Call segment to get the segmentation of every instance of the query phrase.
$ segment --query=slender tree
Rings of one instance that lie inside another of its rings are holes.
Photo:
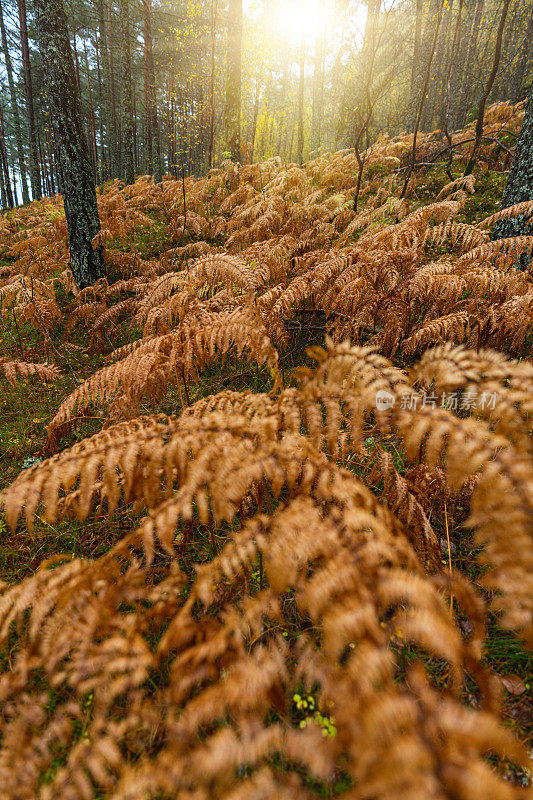
[[[8,207],[6,191],[4,177],[3,169],[0,167],[0,199],[2,210]]]
[[[320,146],[321,142],[324,96],[324,77],[323,72],[324,50],[324,22],[325,0],[320,0],[319,7],[319,19],[317,27],[315,43],[313,83],[312,112],[311,137],[311,148],[314,150]]]
[[[23,145],[22,132],[14,81],[12,62],[7,40],[2,5],[0,1],[0,28],[2,47],[5,63],[9,89],[17,154],[22,192],[23,204],[29,203],[29,194],[27,181],[26,162]]]
[[[160,182],[162,178],[161,156],[158,118],[157,109],[155,75],[152,38],[151,11],[151,0],[143,0],[143,25],[145,72],[145,141],[147,148],[149,171],[153,172],[156,183]]]
[[[257,76],[256,81],[254,105],[253,115],[250,138],[250,142],[251,146],[250,151],[250,163],[253,163],[254,159],[255,147],[256,142],[257,126],[259,111],[260,92],[261,82],[259,76]],[[280,147],[280,153],[281,151],[281,145]]]
[[[105,122],[105,139],[107,146],[110,174],[114,176],[119,175],[118,138],[116,120],[115,91],[110,65],[111,55],[111,42],[108,36],[108,26],[106,26],[104,0],[95,0],[95,7],[98,26],[98,44],[102,76],[102,106],[100,113]]]
[[[464,127],[467,118],[469,99],[471,95],[473,66],[476,53],[480,28],[484,7],[484,0],[476,0],[474,15],[471,28],[469,32],[469,38],[468,47],[461,88],[460,90],[456,124],[458,128]]]
[[[210,17],[210,72],[209,95],[209,129],[208,158],[207,162],[208,170],[212,167],[213,161],[215,122],[215,59],[216,29],[218,5],[218,0],[211,0]]]
[[[410,163],[406,175],[400,196],[401,199],[405,196],[409,183],[412,174],[415,166],[416,158],[417,135],[419,130],[431,73],[431,69],[436,47],[442,16],[444,4],[445,0],[440,0],[440,6],[436,9],[437,15],[435,21],[433,39],[427,50],[427,56],[424,60],[425,70],[425,75],[423,85],[421,89],[419,100],[418,110],[415,122],[413,140]]]
[[[86,76],[88,90],[89,108],[89,135],[91,158],[93,165],[94,179],[96,184],[98,181],[98,174],[99,172],[98,157],[96,135],[96,125],[92,93],[91,83],[87,50],[85,40],[84,42],[84,52]]]
[[[117,177],[121,174],[122,162],[121,129],[121,123],[118,105],[118,95],[115,66],[115,60],[114,56],[116,43],[115,28],[113,21],[111,5],[111,0],[107,0],[107,16],[108,38],[109,65],[110,73],[110,90],[113,109],[113,114],[114,130],[112,139],[114,152],[112,154],[115,166],[114,176]]]
[[[130,33],[130,7],[129,0],[119,0],[120,20],[122,77],[122,124],[121,129],[122,151],[122,176],[126,185],[134,182],[134,143],[133,120],[133,96]]]
[[[33,91],[27,28],[27,17],[25,0],[17,0],[20,29],[22,59],[26,109],[29,143],[29,167],[32,197],[35,201],[41,198],[41,187],[36,127],[35,123]]]
[[[520,49],[516,65],[508,84],[508,91],[509,99],[516,103],[521,99],[521,94],[525,78],[528,60],[533,54],[533,2],[531,5],[525,36]]]
[[[463,0],[459,0],[459,6],[449,60],[446,78],[446,82],[445,97],[443,105],[442,115],[444,133],[448,142],[449,150],[447,169],[448,176],[453,180],[453,176],[451,170],[451,166],[453,154],[452,145],[451,116],[451,92],[452,70],[455,62],[460,35],[463,7]]]
[[[174,60],[170,61],[170,73],[168,79],[167,102],[167,115],[168,167],[170,174],[177,179],[177,161],[176,120],[176,115],[175,108],[176,104],[175,83],[175,71]]]
[[[421,94],[423,103],[421,113],[423,113],[427,91],[431,77],[431,69],[435,52],[443,7],[442,0],[430,0],[427,14],[423,28],[420,33],[419,45],[415,49],[413,56],[411,90],[407,111],[407,126],[409,130],[413,130],[417,121],[418,111],[420,110]],[[418,22],[418,8],[417,11],[417,24],[422,24]],[[422,122],[420,118],[418,125]]]
[[[450,38],[453,28],[451,23],[454,4],[454,0],[447,0],[444,6],[442,20],[437,41],[432,73],[428,90],[428,97],[425,103],[421,123],[421,130],[432,130],[434,126],[437,115],[442,109],[441,99],[444,95],[445,89],[445,77],[448,65],[452,60],[449,52]]]
[[[304,110],[305,88],[305,69],[306,45],[304,32],[302,27],[299,59],[300,71],[298,95],[298,133],[297,138],[298,162],[301,166],[303,164],[304,150]]]
[[[10,176],[9,173],[9,167],[5,136],[3,109],[0,103],[0,154],[1,166],[4,176],[6,195],[7,204],[9,208],[13,208],[15,204],[14,202]]]
[[[499,24],[497,34],[492,68],[480,102],[477,114],[475,132],[475,139],[470,158],[467,164],[464,174],[465,176],[471,173],[474,167],[477,150],[482,140],[483,130],[484,115],[486,104],[491,92],[497,74],[501,56],[502,42],[504,28],[511,0],[503,0],[503,5]]]
[[[240,162],[241,158],[241,92],[242,70],[242,0],[229,0],[228,19],[228,35],[225,118],[226,128],[226,142],[233,162]]]
[[[421,44],[423,13],[423,0],[416,0],[415,17],[415,23],[413,47],[413,53],[411,67],[411,96],[415,94],[417,85],[418,65],[420,56]]]
[[[91,244],[100,230],[96,195],[87,142],[84,131],[81,100],[76,88],[75,69],[69,42],[68,23],[62,0],[34,0],[37,30],[52,128],[62,176],[62,190],[69,238],[70,264],[76,284],[80,289],[92,284],[104,275],[102,247]]]

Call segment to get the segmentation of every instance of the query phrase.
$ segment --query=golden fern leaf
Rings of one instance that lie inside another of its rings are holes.
[[[20,379],[25,380],[34,378],[38,378],[43,381],[52,380],[57,380],[61,375],[60,371],[55,365],[45,364],[30,363],[19,361],[10,361],[6,358],[0,358],[0,371],[12,386],[16,387]]]

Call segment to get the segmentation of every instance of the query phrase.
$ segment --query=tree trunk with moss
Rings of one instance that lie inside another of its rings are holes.
[[[529,98],[520,137],[515,152],[511,169],[509,173],[501,205],[502,210],[518,203],[533,201],[533,90]],[[524,215],[517,214],[508,219],[499,220],[495,225],[492,236],[493,240],[533,234],[532,225]],[[526,269],[530,260],[524,253],[520,258],[520,266]]]
[[[89,286],[104,275],[102,247],[93,248],[92,241],[100,230],[96,194],[88,148],[84,130],[80,96],[78,95],[74,63],[69,41],[67,19],[62,0],[33,0],[50,116],[62,179],[62,191],[69,237],[70,265],[78,288]]]

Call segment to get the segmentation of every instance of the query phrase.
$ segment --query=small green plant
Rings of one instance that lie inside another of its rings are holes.
[[[316,707],[316,701],[312,694],[303,696],[297,693],[293,695],[293,701],[298,712],[300,712],[302,718],[299,721],[299,727],[303,729],[312,724],[316,724],[320,729],[324,737],[334,738],[337,733],[334,717],[322,714]]]

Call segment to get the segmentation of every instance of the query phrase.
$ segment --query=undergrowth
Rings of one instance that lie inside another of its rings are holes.
[[[397,200],[409,138],[379,140],[368,153],[358,215],[352,209],[357,172],[354,152],[321,155],[302,169],[274,159],[256,166],[227,165],[204,178],[105,186],[98,194],[108,279],[78,293],[69,274],[64,215],[58,197],[5,215],[0,225],[1,399],[0,636],[0,780],[5,798],[303,798],[519,798],[529,793],[533,619],[533,450],[531,445],[533,286],[529,275],[514,268],[519,254],[532,252],[533,236],[493,242],[490,237],[508,165],[507,154],[492,143],[481,148],[474,176],[451,181],[441,166],[415,172],[406,200]],[[486,112],[486,135],[519,127],[522,109],[501,103]],[[467,153],[458,147],[451,168],[458,177]],[[434,136],[420,136],[421,155],[434,145]]]

